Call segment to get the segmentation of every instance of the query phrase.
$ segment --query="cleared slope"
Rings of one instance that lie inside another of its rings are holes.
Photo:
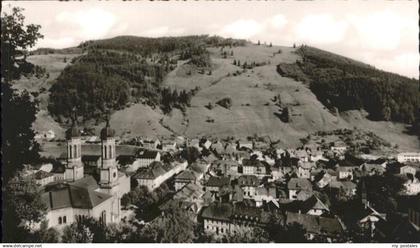
[[[47,110],[49,95],[48,91],[52,84],[54,84],[55,80],[74,57],[81,55],[79,54],[71,53],[73,54],[58,54],[36,55],[29,56],[28,61],[36,65],[38,65],[46,69],[47,76],[40,78],[33,77],[29,78],[22,77],[20,80],[16,81],[13,85],[14,89],[22,90],[26,89],[30,92],[38,92],[43,91],[37,97],[39,104],[39,111],[33,124],[33,128],[36,132],[41,133],[52,129],[59,138],[64,137],[64,130],[49,114]]]

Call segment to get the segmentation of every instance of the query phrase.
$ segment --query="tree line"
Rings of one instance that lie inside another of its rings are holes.
[[[307,46],[301,46],[296,52],[303,58],[292,65],[281,64],[277,66],[278,72],[284,76],[291,77],[303,82],[309,83],[311,89],[322,103],[330,108],[337,107],[339,111],[344,111],[354,109],[365,109],[370,115],[369,117],[374,120],[398,121],[411,124],[415,123],[420,105],[420,99],[419,84],[418,80],[405,77],[400,75],[379,70],[369,65],[365,64],[337,55]]]

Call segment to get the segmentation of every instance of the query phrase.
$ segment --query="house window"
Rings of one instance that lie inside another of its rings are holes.
[[[61,225],[62,223],[62,217],[59,217],[58,220],[58,224]]]

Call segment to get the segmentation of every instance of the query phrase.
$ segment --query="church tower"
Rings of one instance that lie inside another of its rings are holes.
[[[71,127],[66,131],[67,149],[67,164],[65,170],[64,179],[69,182],[73,182],[80,179],[84,177],[84,169],[81,158],[81,138],[80,131],[77,126],[75,118]]]
[[[116,157],[115,132],[110,126],[109,121],[109,116],[107,116],[106,125],[100,132],[102,161],[100,165],[99,171],[100,181],[99,179],[100,192],[109,194],[113,196],[112,204],[111,217],[111,222],[118,222],[121,217],[120,211],[121,205],[121,196],[120,194],[118,169],[116,161]]]
[[[111,127],[110,129],[109,118],[107,118],[106,126],[102,129],[100,133],[101,141],[101,147],[102,161],[99,169],[100,179],[99,185],[100,183],[101,188],[108,189],[112,194],[112,188],[118,184],[118,170],[116,162],[116,153],[115,140],[114,136],[115,132]]]

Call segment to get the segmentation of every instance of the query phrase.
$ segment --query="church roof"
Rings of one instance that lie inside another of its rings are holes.
[[[94,190],[88,187],[79,186],[76,184],[56,184],[55,187],[50,187],[49,190],[42,194],[42,199],[50,210],[66,208],[92,209],[113,196],[103,193],[94,191]]]

